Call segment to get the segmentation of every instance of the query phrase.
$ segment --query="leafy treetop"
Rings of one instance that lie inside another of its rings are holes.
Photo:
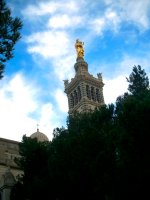
[[[142,70],[140,65],[136,66],[134,66],[133,69],[132,73],[130,75],[128,79],[127,77],[127,81],[129,84],[128,88],[129,92],[130,92],[134,95],[140,94],[142,91],[142,93],[148,90],[149,88],[149,80],[147,75],[146,74],[144,69],[143,68]]]
[[[5,65],[5,62],[13,57],[13,54],[14,46],[21,36],[19,31],[22,27],[22,23],[20,19],[18,17],[14,18],[11,15],[11,11],[6,5],[5,0],[1,0],[0,3],[0,79],[2,79]]]

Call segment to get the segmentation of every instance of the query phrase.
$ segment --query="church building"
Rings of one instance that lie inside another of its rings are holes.
[[[17,176],[22,174],[22,172],[18,167],[16,163],[14,162],[14,158],[16,158],[20,156],[19,153],[19,142],[3,138],[0,138],[0,200],[10,200],[11,189],[16,182],[16,180]],[[35,138],[40,142],[48,141],[48,137],[43,133],[39,131],[39,129],[37,129],[37,131],[30,136],[31,138]]]

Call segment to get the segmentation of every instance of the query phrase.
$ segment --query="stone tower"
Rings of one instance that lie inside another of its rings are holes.
[[[85,63],[84,56],[84,49],[83,47],[84,43],[78,40],[76,40],[75,46],[77,54],[77,57],[76,62],[74,66],[75,70],[75,77],[71,79],[70,83],[68,80],[64,80],[65,90],[66,95],[67,93],[69,108],[69,114],[73,114],[75,112],[80,112],[78,113],[87,112],[93,110],[97,107],[104,105],[103,90],[103,86],[104,86],[101,73],[97,74],[97,78],[93,77],[88,71],[88,65],[86,61]]]

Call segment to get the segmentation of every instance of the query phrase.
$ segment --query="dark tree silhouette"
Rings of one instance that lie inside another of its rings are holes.
[[[138,67],[134,66],[131,74],[128,79],[129,85],[128,90],[132,93],[126,93],[122,96],[117,99],[116,106],[116,115],[118,130],[118,147],[119,153],[118,168],[118,194],[117,192],[118,197],[116,199],[123,200],[128,198],[135,199],[139,198],[144,199],[149,193],[147,182],[150,177],[150,160],[149,156],[150,152],[149,142],[150,138],[149,130],[150,108],[150,98],[149,81],[147,76],[144,70],[143,71],[139,65]]]
[[[132,73],[130,75],[128,79],[127,77],[127,80],[129,84],[128,89],[133,95],[137,95],[137,94],[139,95],[142,91],[142,93],[149,89],[149,80],[147,75],[146,74],[144,68],[143,70],[139,64],[138,66],[134,66],[133,69]]]
[[[16,43],[20,38],[20,32],[19,32],[22,27],[22,23],[20,19],[18,17],[14,18],[11,15],[11,11],[6,5],[5,0],[1,0],[0,3],[0,80],[3,76],[4,70],[6,61],[10,59],[14,56],[13,54],[14,46]]]

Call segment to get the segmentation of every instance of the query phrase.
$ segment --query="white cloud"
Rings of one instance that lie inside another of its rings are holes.
[[[33,19],[37,19],[35,18],[43,16],[45,15],[49,15],[49,16],[56,13],[62,13],[60,12],[67,13],[77,13],[79,11],[80,7],[76,1],[61,0],[61,2],[59,1],[52,1],[50,0],[46,2],[38,2],[36,5],[30,4],[22,11],[22,15],[26,17],[28,17],[29,20]]]
[[[150,1],[148,0],[143,0],[145,1],[139,0],[131,0],[127,2],[123,0],[114,1],[112,0],[104,0],[105,4],[106,2],[107,7],[111,8],[112,10],[116,12],[119,17],[120,15],[120,19],[122,23],[127,22],[135,24],[141,30],[145,30],[150,28],[149,26],[150,26],[149,14],[150,10]]]
[[[73,68],[75,61],[75,56],[67,55],[69,56],[62,57],[58,59],[56,59],[53,61],[54,71],[56,75],[57,79],[63,81],[65,79],[71,79],[74,75],[75,71],[74,73],[74,66]]]
[[[103,32],[106,26],[105,22],[105,18],[101,17],[94,19],[91,23],[92,27],[92,31],[93,29],[97,34],[102,35]]]
[[[114,32],[118,32],[120,28],[124,23],[128,23],[134,25],[139,28],[140,32],[146,30],[150,28],[150,21],[149,17],[150,7],[150,1],[148,0],[143,1],[141,0],[131,0],[127,2],[123,0],[114,1],[112,0],[104,0],[106,7],[102,12],[100,15],[94,16],[93,17],[93,18],[89,20],[89,24],[91,25],[91,29],[95,29],[94,30],[97,34],[102,35],[105,30],[111,30]],[[98,2],[97,5],[99,4]]]
[[[111,29],[115,32],[117,32],[119,28],[119,26],[121,22],[120,17],[117,12],[110,10],[112,9],[107,9],[105,13],[105,15],[106,21],[110,29]]]
[[[62,112],[67,113],[68,111],[68,102],[66,94],[64,93],[62,89],[57,89],[55,93],[55,96],[59,110]]]
[[[132,72],[133,66],[136,65],[136,66],[139,65],[148,72],[150,71],[149,66],[150,53],[148,56],[148,54],[142,57],[140,56],[133,56],[126,54],[125,53],[120,63],[118,63],[118,73],[123,74],[127,76],[128,75]]]
[[[40,32],[34,33],[26,38],[26,42],[30,45],[28,48],[28,52],[34,54],[38,54],[42,56],[46,59],[49,58],[54,58],[60,56],[66,55],[68,53],[69,49],[69,37],[67,33],[63,31],[43,31],[45,32]]]
[[[73,16],[69,17],[71,16],[64,14],[60,15],[57,15],[53,17],[50,18],[48,22],[48,27],[51,28],[55,28],[53,29],[60,28],[68,28],[77,26],[81,21],[82,20],[80,16]]]
[[[53,133],[53,129],[57,127],[60,127],[61,125],[60,120],[61,122],[60,117],[58,113],[56,107],[54,110],[54,105],[51,104],[51,103],[48,103],[41,105],[40,112],[40,117],[38,121],[39,125],[39,127],[40,131],[47,135],[47,137],[51,140],[53,136],[52,133]]]
[[[1,137],[9,138],[10,139],[12,138],[16,140],[21,140],[22,136],[22,135],[26,133],[24,131],[28,129],[29,132],[31,129],[31,123],[33,128],[34,126],[35,120],[30,118],[29,115],[37,109],[37,102],[36,102],[34,97],[36,94],[36,89],[32,87],[29,86],[21,74],[16,74],[12,79],[7,81],[5,78],[2,82],[0,93],[0,111],[1,109],[0,116],[1,125],[0,127]]]
[[[67,78],[71,78],[74,69],[73,66],[75,62],[75,49],[73,45],[71,45],[72,41],[68,34],[64,31],[46,31],[44,32],[40,32],[33,34],[28,37],[27,38],[26,42],[27,42],[29,46],[28,48],[28,52],[34,55],[35,58],[35,54],[37,58],[40,62],[39,55],[43,58],[49,60],[51,63],[51,67],[53,67],[53,70],[56,76],[57,77],[53,77],[56,78],[62,81]]]
[[[115,103],[117,97],[123,94],[124,94],[125,91],[126,93],[128,85],[125,77],[120,75],[121,76],[119,76],[114,79],[108,80],[104,79],[104,84],[105,82],[104,89],[104,99],[106,104],[113,103]]]
[[[65,3],[65,8],[66,6],[65,11],[69,11],[71,13],[77,13],[80,9],[80,7],[77,1],[75,0],[69,0],[71,1],[67,1],[63,2]],[[80,1],[80,5],[82,5],[82,0]]]
[[[51,103],[46,103],[41,101],[42,92],[37,89],[37,86],[33,85],[31,81],[26,80],[22,74],[17,74],[11,79],[7,79],[6,77],[1,81],[0,94],[0,120],[1,124],[0,129],[1,134],[0,137],[11,139],[18,141],[21,141],[23,135],[25,134],[29,136],[36,131],[36,126],[39,122],[40,131],[45,133],[49,139],[52,139],[52,135],[53,129],[61,125],[60,115]],[[40,98],[39,94],[41,95]]]
[[[113,77],[115,78],[110,79],[103,77],[104,79],[104,96],[105,102],[106,104],[115,102],[117,97],[127,92],[128,84],[126,77],[130,77],[129,76],[132,72],[133,66],[141,65],[142,69],[144,69],[148,77],[150,77],[150,73],[149,62],[150,55],[145,55],[145,57],[138,57],[125,54],[120,62],[112,64],[116,66],[116,70],[114,70],[114,72]]]
[[[42,2],[40,2],[36,5],[29,4],[22,12],[23,15],[31,18],[32,17],[34,18],[38,16],[42,16],[48,14],[53,14],[57,9],[61,7],[61,4],[58,3],[53,1],[50,1],[46,3]]]
[[[76,31],[81,28],[85,28],[91,30],[97,34],[102,35],[105,30],[110,30],[117,33],[124,23],[133,24],[139,28],[139,30],[146,30],[150,28],[149,12],[150,10],[150,0],[131,0],[127,2],[123,0],[114,1],[110,0],[104,0],[101,2],[97,1],[92,4],[90,1],[87,1],[81,0],[80,2],[72,0],[73,1],[63,0],[61,2],[51,0],[53,1],[42,2],[38,2],[36,5],[30,4],[22,11],[23,16],[27,16],[29,21],[33,18],[35,19],[35,23],[39,23],[36,17],[40,17],[40,27],[44,26],[50,29],[56,29],[60,28],[61,29],[70,28]],[[105,1],[105,6],[98,12],[96,9],[100,8],[98,7]],[[88,6],[90,2],[92,6]],[[36,48],[35,51],[39,51]],[[47,17],[45,18],[45,14]],[[90,33],[85,33],[88,34]]]
[[[40,62],[39,56],[39,54],[42,58],[50,61],[52,65],[54,71],[58,79],[62,81],[63,79],[70,78],[73,74],[74,69],[73,66],[75,62],[76,57],[75,59],[76,54],[75,50],[74,45],[71,44],[74,43],[74,42],[68,32],[66,31],[52,29],[54,30],[48,30],[41,32],[36,32],[27,37],[26,38],[26,42],[28,45],[28,52],[32,54],[35,58],[36,55],[36,60],[38,61],[39,60]],[[70,19],[65,18],[69,20],[68,23],[71,23]],[[55,25],[57,26],[55,27],[59,27],[59,23]],[[79,20],[74,18],[74,19],[78,21]]]
[[[134,23],[138,26],[142,27],[144,29],[148,29],[150,24],[149,17],[150,5],[150,1],[148,0],[140,1],[142,0],[133,0],[129,1],[126,5],[125,2],[123,4],[119,4],[124,8],[123,17],[124,20],[128,20]]]
[[[115,32],[117,32],[118,31],[121,20],[120,21],[120,16],[118,16],[117,12],[114,11],[110,9],[106,9],[105,13],[101,16],[96,17],[92,20],[90,22],[91,28],[94,29],[94,30],[97,34],[102,35],[105,30],[110,29],[114,31]]]

